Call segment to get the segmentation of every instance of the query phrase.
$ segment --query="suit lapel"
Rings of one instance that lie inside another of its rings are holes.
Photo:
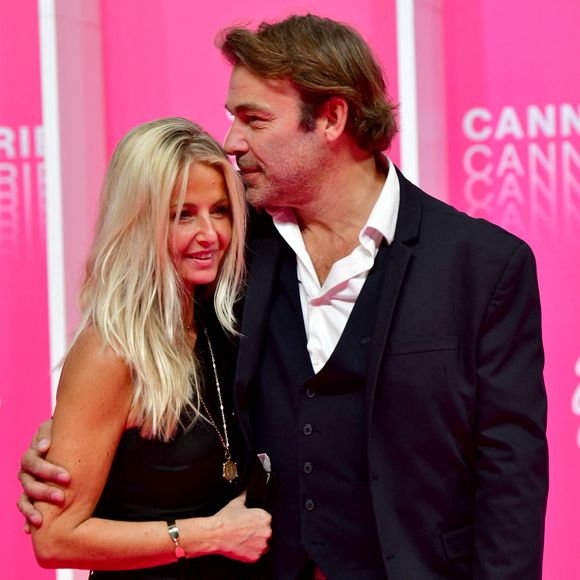
[[[406,273],[413,254],[412,246],[417,242],[422,212],[415,186],[408,182],[397,169],[400,186],[400,202],[395,235],[393,243],[388,247],[388,259],[380,296],[377,306],[375,327],[371,343],[367,379],[367,407],[370,419],[377,382],[381,364],[386,348],[393,317],[401,291]],[[371,423],[369,419],[369,430]]]
[[[275,233],[272,225],[272,235],[261,236],[253,241],[250,253],[250,265],[242,318],[241,335],[236,372],[236,384],[242,386],[245,390],[251,380],[258,363],[266,324],[270,309],[275,274],[279,260],[282,244],[282,240]],[[243,396],[245,393],[236,393],[237,396]]]
[[[378,375],[390,332],[390,328],[403,283],[413,252],[412,248],[418,239],[422,212],[418,188],[405,179],[397,168],[400,187],[400,204],[394,241],[388,249],[388,260],[376,313],[376,322],[371,344],[367,380],[367,408],[371,414]],[[283,242],[268,217],[264,216],[266,227],[260,227],[261,232],[254,240],[250,254],[250,267],[242,319],[241,337],[236,372],[236,398],[239,403],[246,399],[246,390],[257,367],[271,302],[275,276]]]

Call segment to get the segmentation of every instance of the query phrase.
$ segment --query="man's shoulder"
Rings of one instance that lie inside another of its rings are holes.
[[[502,227],[484,218],[471,216],[450,204],[427,193],[406,180],[405,186],[401,188],[401,211],[404,212],[408,207],[415,206],[421,207],[421,232],[426,235],[433,235],[442,240],[455,240],[466,242],[471,242],[489,247],[501,247],[514,249],[525,242],[515,235]]]
[[[258,238],[274,235],[276,231],[271,217],[268,212],[261,208],[257,209],[251,206],[250,205],[248,212],[248,222],[247,237],[250,242]]]

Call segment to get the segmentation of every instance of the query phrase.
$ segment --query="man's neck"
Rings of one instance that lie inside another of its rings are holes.
[[[374,157],[370,157],[359,162],[349,164],[338,169],[319,194],[318,199],[295,210],[306,248],[322,285],[334,263],[352,252],[359,242],[359,234],[367,220],[379,196],[385,182],[386,176],[383,168],[378,165]]]
[[[317,198],[294,209],[302,231],[315,229],[340,236],[355,228],[357,235],[366,222],[371,211],[378,198],[386,180],[386,170],[379,165],[373,156],[363,161],[338,168],[325,182],[317,194]]]

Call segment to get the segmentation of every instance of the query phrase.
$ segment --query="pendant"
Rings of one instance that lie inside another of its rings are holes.
[[[231,458],[227,458],[223,465],[223,477],[230,483],[238,477],[237,465]]]

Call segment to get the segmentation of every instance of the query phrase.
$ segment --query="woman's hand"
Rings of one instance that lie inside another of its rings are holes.
[[[272,534],[271,525],[271,517],[269,513],[259,508],[246,508],[245,503],[245,491],[241,495],[232,500],[210,519],[213,532],[215,547],[212,551],[230,558],[244,562],[255,562],[268,550],[268,542]]]

